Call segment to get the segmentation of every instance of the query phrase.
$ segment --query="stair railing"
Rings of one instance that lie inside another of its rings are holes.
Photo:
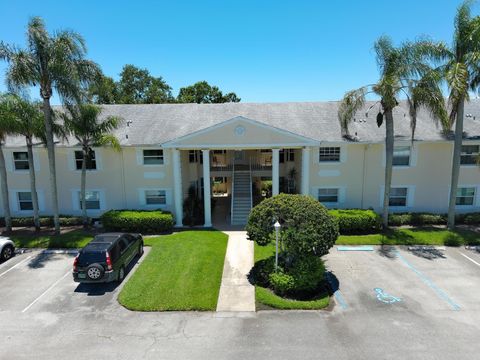
[[[249,180],[250,187],[249,185],[250,201],[250,209],[254,208],[253,207],[253,194],[252,185],[253,187],[252,180],[252,168],[251,157],[249,160]]]
[[[233,158],[232,165],[232,180],[231,199],[231,207],[230,211],[231,219],[231,223],[233,226],[234,211],[233,207],[234,203],[234,193],[235,175],[235,158]]]

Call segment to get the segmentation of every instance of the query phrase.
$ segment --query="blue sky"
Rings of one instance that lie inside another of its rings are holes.
[[[380,35],[389,35],[397,43],[423,35],[428,35],[437,40],[452,41],[453,19],[459,0],[413,0],[391,1],[380,0],[348,1],[285,1],[279,0],[203,1],[90,1],[22,1],[0,0],[0,40],[24,46],[26,25],[30,17],[38,15],[44,18],[50,31],[67,28],[78,32],[85,38],[88,48],[88,57],[100,64],[104,73],[117,79],[123,65],[129,63],[146,68],[155,76],[162,76],[173,87],[175,95],[179,88],[204,79],[227,92],[234,91],[246,102],[315,101],[339,100],[347,90],[373,82],[378,77],[372,45]],[[5,64],[0,62],[0,91],[6,91],[4,78]]]

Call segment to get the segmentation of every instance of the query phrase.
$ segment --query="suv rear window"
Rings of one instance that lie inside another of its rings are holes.
[[[104,263],[106,260],[106,255],[104,251],[86,251],[84,252],[82,251],[79,256],[78,261],[78,265],[81,266],[87,266],[94,263]]]

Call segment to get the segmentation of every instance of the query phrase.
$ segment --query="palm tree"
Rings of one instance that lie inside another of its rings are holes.
[[[480,84],[480,16],[472,17],[471,12],[473,1],[468,0],[462,3],[457,11],[455,19],[455,27],[453,43],[450,48],[440,43],[438,47],[438,54],[444,59],[444,64],[438,68],[443,71],[449,90],[449,104],[450,108],[449,121],[448,125],[445,130],[450,130],[455,123],[455,132],[449,202],[448,215],[448,228],[453,229],[455,226],[455,211],[458,182],[460,168],[461,150],[463,134],[464,108],[465,102],[469,100],[469,90],[476,91]]]
[[[12,220],[11,216],[10,207],[7,175],[4,155],[3,152],[3,146],[6,140],[7,136],[14,133],[13,124],[10,117],[4,116],[1,111],[3,107],[3,99],[0,99],[0,183],[3,209],[4,215],[5,227],[6,232],[12,232]]]
[[[66,130],[75,137],[82,149],[81,187],[80,198],[82,210],[83,222],[85,228],[88,224],[88,220],[86,202],[86,177],[87,163],[91,158],[92,147],[109,146],[118,151],[121,151],[119,140],[110,132],[120,127],[121,119],[117,117],[110,116],[100,121],[99,117],[102,111],[100,107],[92,104],[84,104],[76,106],[67,106],[67,113],[62,114]]]
[[[0,42],[0,58],[5,60],[10,64],[5,76],[10,89],[16,90],[31,86],[38,86],[43,104],[47,148],[49,163],[50,187],[52,199],[52,205],[56,235],[60,232],[55,160],[54,137],[52,126],[52,110],[49,102],[55,90],[64,103],[71,103],[80,99],[83,88],[87,87],[92,82],[99,78],[101,72],[96,64],[84,59],[86,51],[85,42],[79,34],[69,31],[59,31],[52,35],[47,32],[44,22],[40,17],[34,17],[29,21],[27,33],[27,48],[23,50]]]
[[[32,199],[33,214],[34,224],[36,231],[40,230],[40,224],[38,196],[36,188],[35,166],[33,159],[33,152],[34,138],[41,138],[44,131],[44,116],[41,110],[41,104],[35,104],[16,95],[10,94],[3,97],[0,106],[0,114],[5,117],[10,117],[13,130],[16,135],[21,135],[25,137],[27,149],[30,181],[30,187]]]
[[[375,44],[376,58],[380,73],[380,78],[377,83],[368,85],[346,93],[339,107],[338,116],[344,137],[350,138],[348,127],[353,120],[356,112],[364,108],[367,94],[372,93],[380,97],[379,102],[381,109],[377,115],[377,123],[379,127],[385,122],[386,133],[385,142],[385,151],[386,155],[383,208],[382,218],[384,228],[388,227],[389,203],[392,175],[394,140],[394,126],[393,109],[399,105],[397,100],[402,93],[406,96],[409,108],[412,131],[412,142],[416,123],[417,111],[422,106],[428,108],[435,118],[443,120],[446,116],[445,106],[442,94],[438,84],[439,77],[434,70],[430,68],[424,59],[425,55],[421,51],[426,45],[407,43],[400,47],[394,47],[389,37],[380,37]],[[372,105],[369,110],[376,106]]]

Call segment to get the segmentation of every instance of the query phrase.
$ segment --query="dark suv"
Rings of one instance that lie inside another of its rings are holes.
[[[138,255],[143,255],[143,239],[141,234],[117,233],[106,233],[98,235],[86,246],[79,252],[74,261],[73,268],[73,278],[75,282],[88,283],[93,283],[119,281],[120,282],[124,279],[126,269],[131,261]]]

